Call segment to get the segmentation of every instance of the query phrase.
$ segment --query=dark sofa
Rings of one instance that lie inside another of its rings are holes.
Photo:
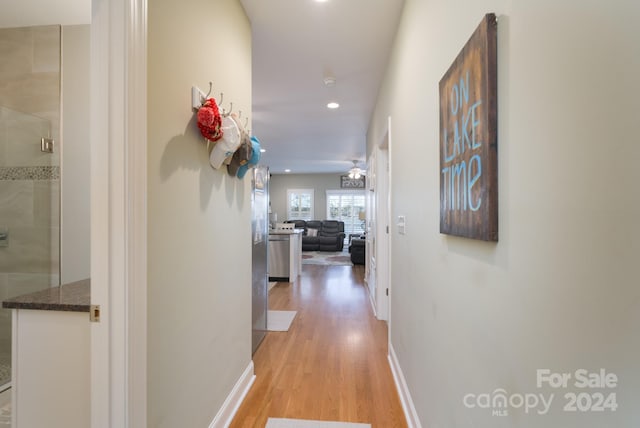
[[[351,239],[351,244],[349,248],[350,256],[351,260],[354,265],[356,264],[363,265],[365,264],[365,250],[366,238],[362,237],[355,237]]]
[[[294,223],[296,229],[304,229],[302,240],[302,251],[342,251],[344,246],[345,233],[344,232],[344,222],[333,220],[325,220],[321,221],[313,220],[308,221],[300,220],[289,220],[285,223]]]

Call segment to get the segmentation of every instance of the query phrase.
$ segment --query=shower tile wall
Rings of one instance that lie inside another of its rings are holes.
[[[52,126],[52,135],[59,136],[60,108],[60,26],[41,26],[10,29],[0,29],[0,89],[0,105],[21,112],[26,113],[49,120]]]
[[[10,29],[0,29],[0,124],[0,232],[8,229],[9,237],[8,247],[0,247],[0,300],[59,284],[59,230],[60,158],[59,153],[49,154],[40,151],[40,137],[50,136],[59,142],[60,119],[60,26],[45,26]],[[0,384],[4,383],[2,362],[10,358],[11,310],[0,310]]]

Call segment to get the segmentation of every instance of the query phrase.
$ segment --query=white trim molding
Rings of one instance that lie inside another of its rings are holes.
[[[239,407],[249,391],[255,380],[253,360],[252,360],[236,383],[234,387],[213,420],[209,426],[209,428],[225,428],[230,425]]]
[[[91,325],[91,428],[130,428],[147,426],[146,347],[146,294],[147,290],[146,231],[146,151],[147,147],[146,92],[146,38],[147,0],[93,0],[91,31],[91,92],[90,96],[91,176],[91,301],[101,307],[101,321]]]
[[[420,421],[418,416],[407,384],[393,347],[390,343],[389,346],[389,351],[388,358],[393,376],[403,409],[407,423],[409,428],[422,428]]]

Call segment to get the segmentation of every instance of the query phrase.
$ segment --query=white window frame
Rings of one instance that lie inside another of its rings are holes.
[[[287,220],[314,220],[314,189],[287,189]],[[298,212],[298,215],[292,215],[291,204],[291,194],[307,195],[306,194],[310,195],[310,209],[308,218],[303,217]]]
[[[339,190],[326,190],[326,219],[332,219],[330,211],[329,201],[331,196],[340,195],[338,196],[347,195],[356,195],[364,197],[364,207],[366,212],[366,191],[362,189],[353,189],[349,190],[341,189]],[[347,224],[345,224],[345,240],[348,240],[348,237],[351,232]],[[367,229],[364,227],[363,233]]]

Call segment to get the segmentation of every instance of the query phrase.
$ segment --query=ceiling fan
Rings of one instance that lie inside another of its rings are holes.
[[[361,178],[361,176],[365,175],[365,171],[358,167],[358,161],[356,160],[352,160],[353,164],[353,166],[348,172],[348,177],[352,179],[357,179]]]

